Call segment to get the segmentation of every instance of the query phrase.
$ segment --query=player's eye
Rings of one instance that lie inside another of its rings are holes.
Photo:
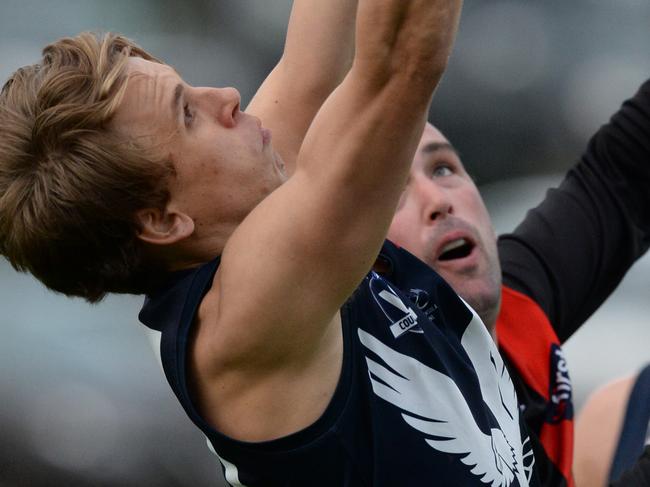
[[[191,125],[194,118],[194,114],[193,113],[190,109],[188,103],[185,103],[183,107],[184,117],[184,122],[187,127]]]
[[[449,176],[453,174],[453,170],[450,166],[445,164],[442,164],[435,167],[432,172],[432,177],[442,177]]]

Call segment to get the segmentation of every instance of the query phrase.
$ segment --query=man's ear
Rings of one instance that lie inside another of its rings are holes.
[[[175,243],[188,237],[194,232],[194,222],[191,217],[183,213],[177,212],[170,212],[155,208],[140,209],[136,214],[136,220],[139,222],[140,230],[138,237],[142,240],[148,243],[158,245],[167,245]]]

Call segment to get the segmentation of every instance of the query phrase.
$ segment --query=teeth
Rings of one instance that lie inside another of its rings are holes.
[[[462,246],[465,245],[466,241],[464,238],[459,238],[461,239],[454,240],[445,245],[442,249],[441,254],[454,249]]]

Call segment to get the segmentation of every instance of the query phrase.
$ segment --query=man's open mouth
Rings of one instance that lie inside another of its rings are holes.
[[[437,260],[446,261],[463,258],[468,256],[474,248],[474,244],[468,240],[464,238],[459,238],[448,243],[443,247],[441,252]]]

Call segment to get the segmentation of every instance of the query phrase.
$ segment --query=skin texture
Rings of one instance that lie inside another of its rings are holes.
[[[489,215],[479,192],[471,178],[466,172],[458,155],[445,137],[431,124],[426,125],[410,170],[408,182],[400,200],[388,234],[389,239],[408,250],[433,268],[477,311],[489,330],[493,330],[499,308],[501,277],[495,235]],[[441,253],[461,238],[470,243],[471,251],[460,258],[440,260]]]
[[[149,209],[139,214],[144,223],[150,223],[174,236],[187,237],[182,246],[193,250],[181,260],[173,259],[176,267],[183,268],[204,261],[224,246],[227,237],[252,208],[286,180],[280,158],[271,146],[271,133],[263,128],[259,118],[240,111],[240,94],[233,88],[217,88],[193,87],[185,83],[170,66],[131,57],[128,62],[129,81],[124,99],[113,121],[118,130],[155,147],[160,154],[172,161],[176,174],[170,186],[171,200],[164,212]],[[140,236],[145,240],[149,237],[146,231]]]

